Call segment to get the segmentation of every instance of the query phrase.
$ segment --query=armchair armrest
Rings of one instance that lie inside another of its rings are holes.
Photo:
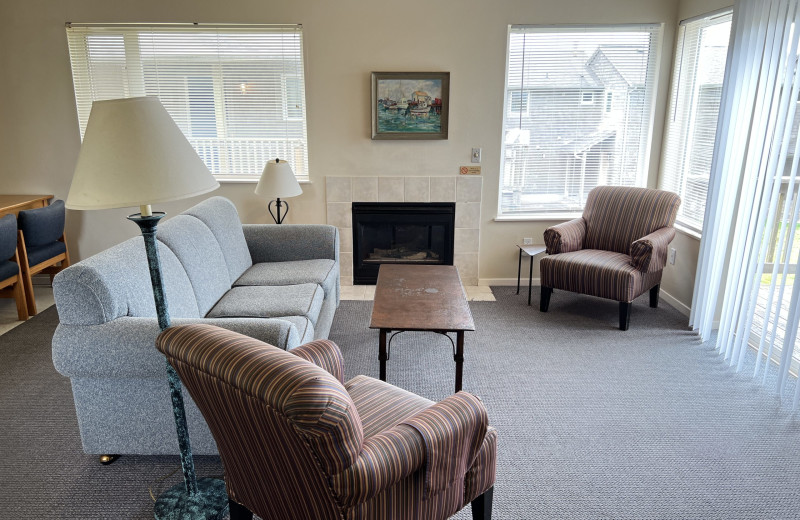
[[[288,225],[244,224],[243,231],[246,242],[252,258],[252,263],[289,261],[315,259],[330,259],[339,262],[339,231],[335,226],[325,225]]]
[[[416,430],[408,425],[400,424],[364,440],[361,451],[353,464],[342,472],[332,477],[332,486],[345,506],[350,507],[366,501],[423,467],[425,459],[425,448],[424,441]]]
[[[675,229],[672,227],[663,227],[633,242],[630,248],[631,264],[640,271],[646,273],[656,272],[661,270],[665,267],[667,259],[668,246],[675,236]]]
[[[582,249],[583,242],[586,231],[586,221],[581,217],[547,228],[544,232],[544,238],[547,254],[555,254],[576,251]]]
[[[344,379],[343,358],[340,350],[334,342],[327,340],[316,340],[304,344],[289,351],[291,353],[324,369],[336,378],[340,383],[344,384]]]
[[[449,487],[456,480],[464,477],[483,443],[488,427],[488,416],[485,408],[479,398],[466,392],[460,391],[403,422],[417,430],[425,442],[425,475],[424,498],[432,497]]]

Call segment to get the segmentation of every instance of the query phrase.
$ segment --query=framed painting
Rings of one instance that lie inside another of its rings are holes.
[[[372,140],[431,140],[448,138],[449,93],[449,72],[373,72],[371,76],[372,126]]]

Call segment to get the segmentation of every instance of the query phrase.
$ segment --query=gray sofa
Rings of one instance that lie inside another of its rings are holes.
[[[286,349],[327,336],[339,301],[339,239],[337,227],[322,225],[242,225],[232,202],[215,196],[160,224],[157,235],[168,307],[173,324],[206,323],[217,325]],[[166,378],[164,356],[155,349],[155,339],[159,331],[142,237],[135,237],[59,272],[52,284],[60,321],[52,341],[54,367],[71,381],[84,451],[93,454],[178,454],[178,446]],[[198,409],[188,394],[184,392],[189,430],[194,454],[217,454],[216,446]]]

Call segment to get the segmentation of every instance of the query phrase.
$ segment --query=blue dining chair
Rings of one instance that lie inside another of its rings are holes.
[[[18,215],[18,243],[22,274],[28,311],[29,315],[36,315],[37,311],[33,291],[32,276],[42,273],[50,275],[51,284],[54,275],[70,265],[69,254],[64,233],[65,221],[65,208],[63,200],[57,200],[48,206],[42,208],[20,211]]]
[[[0,294],[4,297],[13,297],[16,303],[19,320],[23,321],[29,318],[23,281],[21,274],[17,243],[17,220],[15,215],[10,214],[0,218]]]

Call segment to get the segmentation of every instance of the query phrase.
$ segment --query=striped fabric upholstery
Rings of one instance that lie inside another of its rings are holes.
[[[631,244],[630,253],[632,265],[642,272],[654,272],[663,270],[666,264],[668,252],[668,245],[674,239],[675,233],[675,229],[670,227],[659,229],[636,241]]]
[[[628,255],[602,250],[582,250],[574,252],[543,257],[540,262],[541,282],[543,286],[610,299],[620,302],[629,302],[659,282],[662,271],[651,273],[643,273],[632,266]]]
[[[583,217],[576,219],[553,226],[545,230],[544,234],[544,238],[547,254],[553,254],[570,252],[582,249],[586,230],[586,223]]]
[[[681,199],[674,193],[653,189],[609,186],[601,186],[594,189],[589,193],[583,215],[586,225],[586,234],[583,249],[599,249],[629,254],[632,243],[660,228],[673,226]]]
[[[290,353],[314,364],[322,368],[335,377],[340,383],[344,383],[343,379],[344,375],[343,358],[341,353],[337,346],[332,341],[326,340],[316,340],[304,344],[289,351]]]
[[[668,246],[675,234],[673,225],[681,199],[674,193],[652,189],[608,186],[599,186],[590,191],[582,218],[548,228],[544,234],[549,255],[540,261],[541,286],[601,297],[627,303],[660,283],[662,271],[666,263]],[[574,247],[575,239],[564,238],[579,235],[579,220],[586,224],[582,246]]]
[[[225,469],[228,496],[265,519],[446,519],[494,484],[496,455],[496,431],[486,425],[486,411],[476,397],[462,392],[438,404],[364,375],[341,385],[342,359],[338,347],[330,341],[315,341],[287,352],[224,329],[206,325],[192,325],[169,328],[158,337],[157,347],[166,354],[202,412],[217,443]],[[450,458],[438,450],[452,446],[466,446],[457,472],[446,463]],[[426,469],[431,472],[427,479],[443,489],[425,499]],[[477,423],[475,430],[448,426],[449,420],[461,423]],[[428,444],[419,429],[436,441]],[[450,475],[442,479],[439,467]],[[448,429],[455,438],[446,440]]]

